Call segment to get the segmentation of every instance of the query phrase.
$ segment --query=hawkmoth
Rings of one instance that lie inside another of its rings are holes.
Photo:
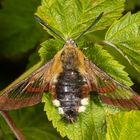
[[[2,91],[0,95],[0,110],[8,110],[15,109],[36,104],[40,102],[42,98],[43,92],[50,92],[52,96],[52,102],[58,109],[58,113],[62,115],[68,122],[72,123],[76,121],[79,113],[85,111],[89,101],[89,93],[93,92],[97,92],[102,102],[111,105],[116,106],[133,109],[140,109],[140,97],[130,88],[125,85],[120,83],[111,77],[106,73],[95,65],[94,63],[87,59],[83,53],[77,46],[75,42],[86,32],[94,25],[99,21],[103,14],[102,12],[89,27],[81,33],[81,34],[76,40],[70,39],[66,41],[59,35],[46,23],[38,17],[36,17],[38,21],[54,33],[65,42],[63,47],[54,57],[54,58],[39,68],[24,79],[7,89]]]

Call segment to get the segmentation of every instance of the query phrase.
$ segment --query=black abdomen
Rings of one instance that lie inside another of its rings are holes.
[[[57,100],[61,101],[60,102],[60,106],[63,110],[64,114],[64,116],[69,122],[73,122],[77,120],[76,119],[78,114],[78,109],[81,104],[82,94],[81,88],[85,83],[84,79],[83,78],[78,71],[70,70],[65,70],[64,72],[59,75],[57,84],[56,85],[56,90]]]

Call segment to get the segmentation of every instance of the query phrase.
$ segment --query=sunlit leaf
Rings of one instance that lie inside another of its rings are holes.
[[[115,47],[119,49],[119,50],[126,59],[128,60],[132,67],[134,67],[139,73],[140,71],[140,38],[140,12],[137,13],[132,15],[129,13],[127,14],[119,20],[114,23],[110,28],[106,34],[105,40],[108,41],[108,44],[111,43],[113,48],[114,47]]]
[[[113,116],[110,116],[108,121],[107,130],[107,134],[106,136],[107,140],[139,140],[140,134],[140,119],[139,121],[140,112],[138,111],[132,111],[130,112],[122,112]]]
[[[97,25],[94,26],[91,31],[94,31],[104,29],[111,24],[116,19],[120,17],[124,9],[124,4],[125,0],[118,0],[114,1],[110,0],[95,0],[97,1],[91,0],[82,1],[80,0],[50,0],[42,0],[42,5],[38,8],[37,15],[38,15],[51,26],[63,37],[67,40],[67,39],[72,38],[76,38],[82,31],[88,27],[101,12],[105,12],[102,18]]]
[[[106,50],[104,50],[102,46],[97,44],[94,47],[93,43],[84,43],[86,44],[82,47],[84,48],[85,46],[85,51],[84,51],[88,58],[93,61],[96,65],[107,73],[115,79],[129,86],[131,86],[133,83],[130,79],[128,75],[129,74],[124,71],[124,66],[120,64],[115,60],[114,59]]]

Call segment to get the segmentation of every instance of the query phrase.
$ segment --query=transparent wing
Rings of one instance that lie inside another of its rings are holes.
[[[121,84],[117,81],[112,78],[90,61],[86,60],[85,63],[89,76],[88,75],[89,82],[91,85],[91,91],[95,91],[98,92],[100,97],[102,101],[103,102],[107,104],[116,106],[121,107],[132,109],[140,109],[140,96],[130,88],[125,85]]]
[[[53,60],[51,60],[51,61],[44,65],[34,72],[32,73],[26,78],[20,82],[14,85],[7,89],[2,91],[0,94],[0,110],[5,110],[16,109],[27,106],[33,105],[38,103],[41,101],[42,95],[44,91],[48,91],[48,87],[50,76],[50,69],[53,63]]]

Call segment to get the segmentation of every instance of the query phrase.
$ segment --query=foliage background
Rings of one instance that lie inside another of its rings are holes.
[[[37,7],[41,4],[40,0],[23,0],[25,1],[19,0],[0,0],[0,67],[0,84],[1,82],[0,88],[2,89],[20,75],[27,69],[39,61],[38,51],[40,47],[40,43],[52,38],[47,32],[43,30],[41,26],[35,21],[33,15],[36,11]],[[29,140],[43,140],[44,138],[53,140],[57,139],[67,139],[66,137],[62,138],[58,132],[53,128],[52,123],[48,121],[44,111],[43,113],[43,106],[44,105],[40,104],[33,107],[23,109],[16,111],[12,111],[10,112],[18,127],[19,127]],[[4,118],[0,118],[0,127],[1,125],[0,134],[0,140],[13,140],[14,136],[3,119]],[[140,2],[136,1],[127,0],[125,15],[128,11],[132,11],[132,13],[139,11],[140,6]],[[134,83],[133,88],[136,91],[140,93],[140,79],[132,75],[137,75],[134,70],[128,70]],[[90,34],[85,37],[85,39],[98,41],[103,39],[105,31],[100,31],[93,34]],[[120,136],[123,138],[111,137],[114,134],[108,134],[106,138],[115,140],[122,139],[127,139],[126,136]],[[130,123],[132,126],[134,121],[135,122],[137,118],[133,120],[129,120],[129,117],[124,121],[133,121]],[[118,127],[114,123],[110,123],[107,130],[111,129],[111,125]],[[110,121],[117,119],[112,116],[110,119]],[[135,118],[135,114],[133,111],[131,115]],[[113,56],[118,55],[117,52],[114,52]],[[118,115],[117,118],[122,117]],[[121,59],[120,61],[125,61]],[[124,124],[120,124],[120,126]],[[116,128],[119,129],[121,128]]]

